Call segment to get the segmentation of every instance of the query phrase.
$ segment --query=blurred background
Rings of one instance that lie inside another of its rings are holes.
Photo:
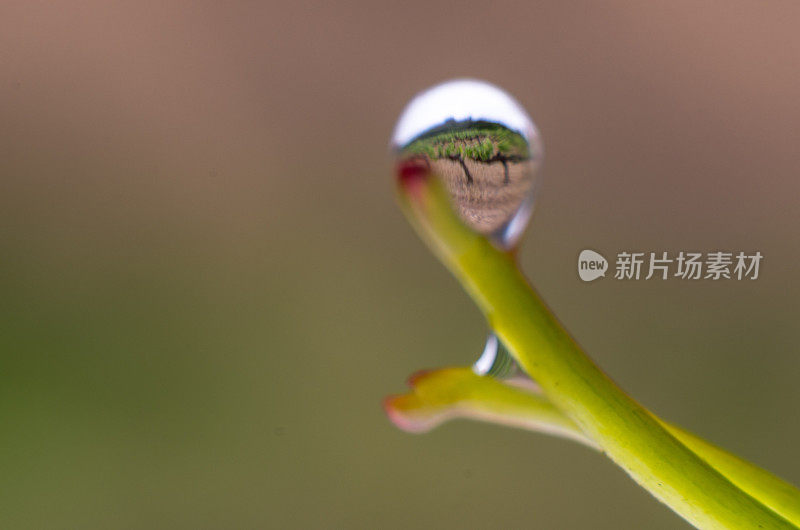
[[[417,91],[448,78],[466,76],[488,79],[510,91],[529,111],[542,132],[547,152],[537,209],[520,258],[539,291],[583,346],[621,385],[654,411],[800,484],[800,360],[798,356],[800,169],[800,6],[793,2],[405,2],[387,6],[368,2],[11,2],[0,4],[0,485],[2,528],[689,528],[606,459],[567,441],[486,425],[455,421],[420,437],[401,432],[384,417],[381,398],[404,389],[404,379],[416,369],[471,363],[482,348],[486,327],[474,305],[415,235],[394,203],[387,141],[400,110]],[[578,280],[575,258],[586,247],[613,257],[618,251],[760,251],[764,256],[759,280],[714,282]]]

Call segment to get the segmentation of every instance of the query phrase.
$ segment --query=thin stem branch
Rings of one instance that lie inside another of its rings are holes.
[[[497,249],[486,239],[466,227],[454,212],[442,183],[423,167],[400,167],[398,175],[399,197],[409,219],[432,250],[455,276],[477,304],[498,336],[523,368],[538,382],[546,396],[614,461],[642,486],[692,524],[701,529],[782,528],[797,528],[735,485],[668,432],[657,419],[624,392],[592,362],[552,315],[519,270],[512,256]]]
[[[506,383],[491,377],[477,375],[468,367],[453,367],[418,373],[410,379],[411,392],[387,398],[385,404],[388,414],[397,425],[408,431],[419,432],[427,431],[450,419],[464,418],[525,429],[571,439],[597,450],[598,446],[582,432],[578,426],[549,401],[535,384],[523,387]],[[660,423],[674,436],[740,488],[794,524],[800,524],[800,490],[769,472],[681,428],[659,419]]]

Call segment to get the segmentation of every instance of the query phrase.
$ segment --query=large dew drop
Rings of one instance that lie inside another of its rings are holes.
[[[470,227],[489,237],[501,247],[510,248],[515,245],[523,231],[531,214],[538,169],[544,154],[539,133],[524,109],[508,94],[494,85],[476,80],[453,80],[435,86],[415,96],[401,114],[392,137],[392,146],[400,159],[416,159],[422,161],[444,180],[460,216]]]
[[[444,180],[460,217],[473,229],[489,237],[502,248],[510,249],[516,245],[531,215],[537,179],[537,171],[542,161],[543,149],[539,133],[524,109],[506,92],[488,83],[474,80],[453,80],[435,86],[415,96],[401,114],[392,137],[392,145],[399,159],[421,161]],[[510,354],[500,343],[495,335],[490,334],[482,354],[472,368],[477,374],[503,378],[526,377]]]

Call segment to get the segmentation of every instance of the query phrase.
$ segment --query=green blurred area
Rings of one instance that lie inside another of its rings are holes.
[[[379,403],[418,368],[472,363],[481,349],[487,328],[471,302],[415,236],[394,204],[387,141],[395,119],[410,96],[429,85],[457,75],[485,78],[510,90],[530,112],[542,132],[547,149],[540,198],[520,259],[546,300],[598,363],[648,408],[800,484],[797,339],[800,188],[796,124],[800,123],[797,8],[787,5],[660,3],[509,4],[487,11],[484,4],[455,10],[443,3],[381,7],[354,2],[328,7],[316,4],[59,4],[9,2],[0,7],[0,441],[0,528],[683,528],[687,526],[603,458],[567,441],[459,421],[418,437],[396,430],[385,417]],[[620,251],[759,250],[764,256],[760,279],[754,282],[579,281],[575,261],[584,247],[612,256]],[[445,61],[428,51],[452,48]]]

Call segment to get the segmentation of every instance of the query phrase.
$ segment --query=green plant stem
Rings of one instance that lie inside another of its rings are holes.
[[[466,366],[434,370],[416,375],[411,380],[412,392],[388,398],[386,403],[389,414],[398,425],[410,431],[426,431],[449,419],[460,417],[541,432],[571,439],[595,449],[600,448],[583,433],[579,427],[548,400],[532,382],[529,388],[509,384],[487,376],[479,376]],[[794,524],[800,524],[800,490],[769,472],[679,427],[659,420],[669,432],[737,486]]]
[[[796,527],[736,486],[663,428],[658,420],[626,394],[589,359],[556,320],[520,272],[512,256],[497,249],[485,238],[468,229],[455,214],[442,183],[431,175],[408,172],[399,179],[399,197],[409,219],[429,246],[461,283],[482,311],[489,323],[524,370],[536,379],[547,397],[632,478],[693,525],[701,529],[792,528]]]

